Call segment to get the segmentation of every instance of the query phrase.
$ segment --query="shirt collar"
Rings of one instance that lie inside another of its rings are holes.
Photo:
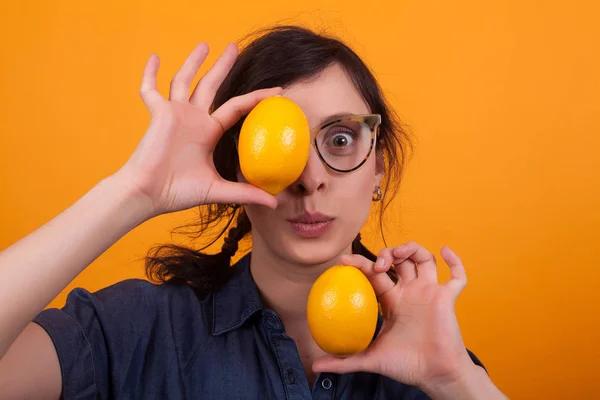
[[[213,335],[219,335],[230,331],[236,329],[241,326],[253,315],[258,311],[264,309],[259,296],[258,289],[250,273],[250,254],[247,254],[238,261],[232,268],[232,275],[226,283],[214,293],[213,300],[213,327],[212,331]]]

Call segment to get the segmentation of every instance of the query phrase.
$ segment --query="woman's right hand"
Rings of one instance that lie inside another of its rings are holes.
[[[227,181],[217,173],[213,160],[213,152],[222,134],[263,99],[281,93],[281,88],[262,89],[230,99],[210,115],[209,110],[218,89],[230,70],[237,56],[237,45],[230,44],[208,72],[201,78],[190,97],[190,87],[193,79],[209,52],[208,46],[202,42],[192,52],[171,81],[169,100],[163,98],[156,88],[156,78],[159,66],[159,58],[153,54],[148,61],[144,71],[140,94],[151,115],[152,119],[148,129],[132,156],[116,175],[123,179],[150,204],[152,216],[187,209],[197,205],[216,203],[259,204],[274,208],[278,205],[275,197],[250,184]]]

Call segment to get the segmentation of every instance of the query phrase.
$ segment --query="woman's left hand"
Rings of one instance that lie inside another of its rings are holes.
[[[343,358],[325,356],[315,361],[312,368],[316,372],[346,373],[360,371],[377,373],[422,389],[455,384],[473,372],[475,365],[470,358],[464,345],[454,310],[455,301],[467,283],[466,274],[460,258],[447,247],[441,248],[441,255],[450,268],[452,278],[444,284],[438,283],[436,260],[433,254],[417,243],[410,242],[401,246],[382,249],[375,264],[361,255],[345,255],[340,259],[341,263],[358,267],[369,279],[381,304],[384,321],[378,336],[365,351]],[[386,273],[393,264],[399,276],[398,284],[394,283]]]

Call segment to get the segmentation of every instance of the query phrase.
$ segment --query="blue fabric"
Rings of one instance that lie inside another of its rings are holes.
[[[199,297],[188,286],[167,284],[157,285],[138,279],[127,280],[93,293],[78,288],[70,292],[64,308],[44,310],[33,320],[48,332],[56,348],[62,373],[64,399],[284,399],[288,400],[315,399],[428,399],[421,391],[377,374],[357,373],[340,375],[321,373],[310,391],[294,340],[287,336],[279,316],[261,304],[257,288],[249,271],[249,255],[240,260],[234,267],[233,277],[215,293]],[[483,365],[470,351],[474,363]]]

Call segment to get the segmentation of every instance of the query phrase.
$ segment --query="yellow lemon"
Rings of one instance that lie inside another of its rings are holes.
[[[241,171],[248,182],[266,191],[272,195],[276,195],[299,178],[307,163],[310,146],[310,133],[308,121],[302,110],[296,103],[289,99],[281,96],[273,96],[260,101],[247,116],[241,128],[238,144],[238,151]]]
[[[309,329],[314,340],[321,349],[328,353],[336,355],[347,355],[359,352],[367,348],[375,333],[378,315],[378,305],[376,296],[372,286],[364,274],[353,266],[338,265],[330,268],[317,278],[309,294],[307,306],[307,317]]]

